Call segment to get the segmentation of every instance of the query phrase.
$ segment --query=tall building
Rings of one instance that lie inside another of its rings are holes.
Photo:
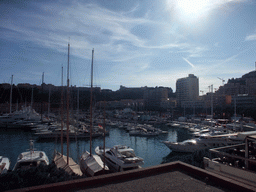
[[[182,107],[186,104],[195,102],[198,100],[199,96],[199,79],[195,76],[193,74],[189,74],[188,77],[178,79],[176,82],[176,93],[177,105],[178,107]]]

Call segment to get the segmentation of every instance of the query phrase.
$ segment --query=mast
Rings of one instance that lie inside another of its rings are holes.
[[[70,49],[70,45],[68,42],[68,61],[67,76],[67,123],[66,121],[67,129],[66,135],[67,141],[67,165],[69,165],[69,57]]]
[[[13,80],[13,76],[12,74],[11,81],[11,85],[10,98],[10,114],[12,111],[12,94]]]
[[[41,89],[42,87],[42,92],[41,105],[41,123],[43,120],[43,91],[44,77],[44,73],[43,71],[42,78],[42,84]]]
[[[49,90],[48,103],[48,118],[49,120],[50,107],[50,99],[51,89],[49,85]]]
[[[213,85],[211,85],[211,115],[213,119]]]
[[[63,68],[62,66],[62,71],[61,84],[62,88],[61,86],[61,153],[63,156],[63,125],[64,117],[63,112],[64,108],[63,110],[64,106],[63,93]]]
[[[91,71],[91,91],[90,106],[90,157],[92,153],[92,101],[93,85],[93,63],[94,49],[92,51],[92,56]]]
[[[105,107],[106,109],[106,102],[104,99],[104,115],[103,126],[104,130],[103,128],[104,133],[103,148],[104,150],[103,155],[104,159],[103,157],[103,162],[104,170],[103,170],[105,174],[106,163],[105,165],[105,140],[106,126],[105,120],[106,116]]]
[[[31,110],[33,107],[33,87],[32,87],[31,100]]]
[[[79,87],[76,89],[78,89],[77,92],[77,117],[78,119],[79,109]]]

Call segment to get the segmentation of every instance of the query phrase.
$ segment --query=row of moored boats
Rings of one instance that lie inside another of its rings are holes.
[[[98,146],[95,150],[96,154],[91,154],[87,151],[82,154],[80,160],[79,164],[80,170],[78,171],[87,176],[94,176],[106,173],[114,172],[118,172],[135,169],[141,168],[144,163],[143,158],[136,156],[136,155],[133,149],[127,146],[122,145],[118,145],[110,148],[105,148]],[[49,159],[44,151],[40,151],[34,150],[34,142],[32,139],[30,142],[30,147],[29,151],[23,152],[18,156],[17,161],[12,171],[22,170],[26,170],[30,168],[39,166],[40,165],[49,165]],[[11,162],[7,157],[0,156],[0,166],[1,174],[7,173],[9,170]],[[61,158],[65,155],[59,154],[61,153],[57,153]],[[69,165],[63,165],[63,167],[67,167]],[[56,155],[53,159],[56,160]]]
[[[218,124],[213,126],[209,125],[186,123],[182,123],[182,125],[176,122],[173,123],[169,125],[176,127],[183,128],[187,129],[190,133],[191,135],[191,139],[185,140],[181,142],[176,142],[166,141],[162,142],[169,148],[173,151],[178,152],[194,152],[202,150],[233,145],[239,144],[243,143],[246,137],[246,136],[255,135],[256,133],[256,129],[252,129],[252,131],[244,131],[241,127],[241,125],[235,126],[218,125]]]

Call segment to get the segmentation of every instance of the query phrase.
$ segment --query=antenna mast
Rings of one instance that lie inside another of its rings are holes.
[[[68,42],[68,61],[67,76],[67,123],[66,121],[67,129],[66,137],[67,139],[67,165],[69,165],[69,57],[70,49],[70,45]]]
[[[62,71],[61,84],[62,88],[61,86],[61,153],[63,156],[63,130],[64,124],[63,126],[64,117],[63,112],[64,108],[63,110],[64,106],[63,93],[63,68],[62,66]]]
[[[92,101],[93,85],[93,62],[94,52],[94,48],[92,51],[92,56],[91,71],[91,91],[90,106],[90,157],[92,153],[92,125],[93,127],[92,122]]]
[[[12,94],[13,80],[13,76],[12,74],[11,81],[11,85],[10,98],[10,114],[12,111]]]

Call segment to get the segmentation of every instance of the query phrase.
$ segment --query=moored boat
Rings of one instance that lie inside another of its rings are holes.
[[[92,114],[92,100],[93,82],[93,62],[94,48],[92,51],[92,56],[91,75],[91,91],[90,110],[90,152],[86,151],[81,155],[80,162],[80,168],[83,173],[84,174],[88,176],[94,176],[102,174],[104,174],[106,169],[107,171],[108,169],[102,161],[100,157],[97,155],[93,155],[92,152],[92,131],[93,127]],[[99,128],[103,133],[104,134],[106,133],[105,128],[104,130],[102,126],[98,126],[98,130]]]
[[[144,160],[140,157],[136,156],[134,150],[127,146],[117,145],[111,148],[106,148],[105,151],[105,159],[107,164],[109,168],[116,172],[118,172],[135,169],[140,168],[144,164]],[[99,147],[98,145],[95,150],[96,154],[98,154],[103,160],[104,156],[104,151],[103,147]]]
[[[213,136],[209,135],[202,135],[198,138],[186,140],[182,142],[177,142],[163,141],[164,144],[173,151],[178,152],[190,152],[192,153],[198,151],[212,148],[221,147],[229,145],[239,144],[243,142],[244,140],[244,138],[239,136],[238,134],[227,134],[225,135],[217,135]]]
[[[43,151],[35,151],[34,148],[34,144],[33,140],[30,140],[30,148],[28,152],[23,152],[18,156],[17,161],[13,169],[13,171],[18,170],[24,170],[28,169],[32,167],[36,167],[42,164],[45,165],[49,165],[49,160],[45,152]]]
[[[106,165],[104,168],[104,164],[100,157],[97,155],[89,155],[91,154],[87,151],[86,151],[81,155],[80,164],[80,168],[83,173],[88,176],[95,176],[104,174],[108,172],[109,170],[109,169]]]
[[[0,156],[0,174],[8,173],[6,172],[9,170],[10,166],[10,162],[9,158],[2,156]]]

